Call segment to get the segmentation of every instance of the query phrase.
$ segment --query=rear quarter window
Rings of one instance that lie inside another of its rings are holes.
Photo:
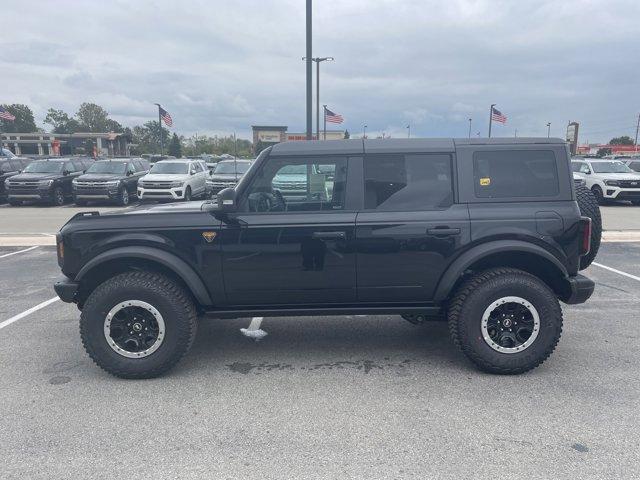
[[[474,178],[474,188],[477,198],[515,198],[538,197],[556,197],[559,193],[558,167],[554,152],[545,150],[503,150],[499,151],[483,151],[475,152],[473,156]]]

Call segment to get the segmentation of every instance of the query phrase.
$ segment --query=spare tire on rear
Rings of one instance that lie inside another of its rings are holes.
[[[585,269],[592,263],[596,256],[601,242],[602,230],[602,222],[601,215],[597,199],[591,191],[586,186],[580,185],[575,186],[577,202],[582,216],[588,217],[592,220],[591,243],[591,247],[588,254],[580,258],[580,270]]]

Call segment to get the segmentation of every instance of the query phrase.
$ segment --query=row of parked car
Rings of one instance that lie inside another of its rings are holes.
[[[158,161],[152,164],[146,158],[120,158],[96,160],[88,157],[54,157],[34,160],[13,155],[9,150],[2,150],[0,157],[0,199],[16,207],[26,201],[33,201],[55,205],[62,205],[71,200],[81,207],[91,201],[106,201],[125,206],[134,198],[141,200],[181,200],[188,201],[195,198],[208,198],[223,189],[236,184],[252,163],[248,160],[224,160],[210,166],[202,159],[180,159],[172,158]]]
[[[616,159],[603,159],[580,157],[574,157],[571,161],[574,178],[578,183],[583,184],[592,191],[599,204],[615,201],[629,201],[636,205],[640,205],[640,158]]]

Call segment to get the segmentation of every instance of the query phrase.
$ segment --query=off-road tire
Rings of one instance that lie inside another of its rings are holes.
[[[20,206],[22,205],[22,201],[20,200],[8,200],[9,205],[14,206]]]
[[[448,324],[452,340],[473,363],[483,371],[496,374],[519,374],[530,370],[542,364],[554,350],[560,338],[562,329],[562,312],[556,296],[548,286],[538,278],[521,270],[510,268],[494,268],[474,274],[459,287],[450,301],[448,309]],[[529,347],[518,353],[502,353],[491,348],[484,339],[481,332],[481,320],[485,309],[494,301],[507,296],[518,296],[530,302],[537,309],[540,319],[540,326],[538,335]]]
[[[602,234],[602,220],[598,202],[591,190],[584,186],[578,185],[575,189],[577,202],[582,216],[588,217],[592,220],[591,243],[590,250],[588,254],[580,258],[580,270],[585,269],[592,263],[596,256],[600,246]]]
[[[191,347],[195,338],[197,327],[197,317],[196,308],[190,294],[171,279],[161,274],[144,271],[138,271],[120,274],[111,278],[100,285],[94,290],[85,302],[80,321],[80,332],[83,344],[88,354],[99,367],[115,376],[130,379],[153,378],[165,373],[178,363]],[[104,333],[104,324],[107,313],[117,304],[127,300],[139,300],[149,303],[159,311],[165,321],[165,334],[163,342],[155,352],[143,358],[128,358],[119,354],[108,345]]]

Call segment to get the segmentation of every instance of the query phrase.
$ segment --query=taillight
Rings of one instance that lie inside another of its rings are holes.
[[[61,235],[58,234],[56,237],[58,263],[60,267],[62,267],[64,262],[64,243]]]
[[[588,254],[590,250],[591,244],[592,222],[590,218],[586,217],[581,217],[582,229],[582,239],[581,246],[580,255],[583,256]]]

